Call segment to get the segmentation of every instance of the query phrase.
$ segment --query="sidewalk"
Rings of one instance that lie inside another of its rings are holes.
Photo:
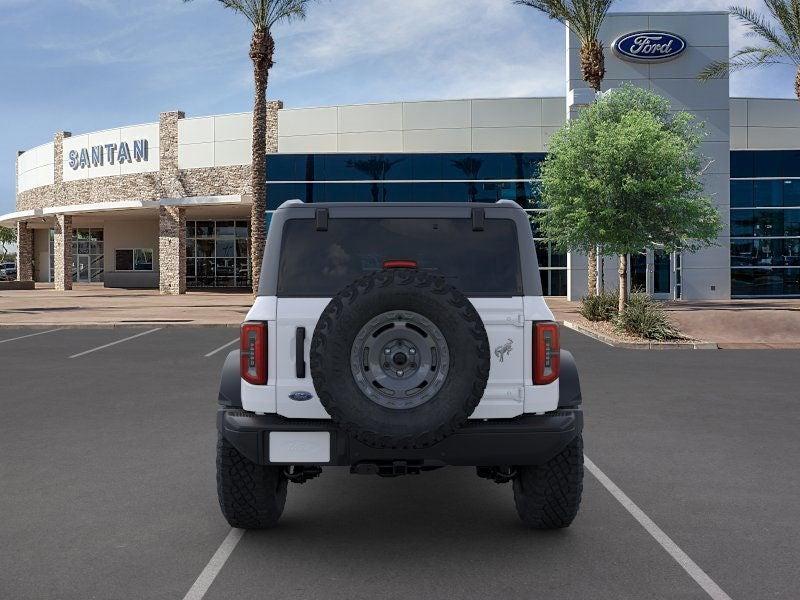
[[[759,348],[764,349],[800,349],[800,299],[780,300],[745,300],[702,302],[671,302],[665,304],[666,310],[682,332],[691,338],[716,342],[720,348],[731,349]],[[579,303],[568,301],[564,298],[546,298],[547,302],[558,321],[574,321],[578,313]]]
[[[222,325],[239,326],[253,302],[253,296],[250,292],[206,291],[192,291],[180,296],[163,296],[156,290],[135,290],[106,288],[96,284],[76,284],[72,291],[60,292],[37,285],[37,289],[30,291],[0,291],[0,327],[66,327],[117,326],[154,323],[162,325]]]

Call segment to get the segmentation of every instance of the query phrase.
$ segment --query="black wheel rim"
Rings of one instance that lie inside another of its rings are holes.
[[[364,325],[355,337],[350,356],[351,369],[357,386],[369,399],[382,406],[394,409],[410,409],[427,402],[437,394],[445,382],[449,368],[449,350],[444,336],[436,325],[425,317],[412,311],[389,311],[376,316]]]

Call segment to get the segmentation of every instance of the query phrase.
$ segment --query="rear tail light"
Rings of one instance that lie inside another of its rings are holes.
[[[418,265],[417,261],[412,260],[400,259],[392,259],[383,261],[383,268],[386,269],[398,268],[403,269],[416,269]]]
[[[262,385],[267,383],[267,323],[253,323],[249,322],[242,324],[240,334],[240,370],[241,378],[251,384]]]
[[[552,383],[559,377],[560,359],[560,350],[559,329],[558,324],[551,322],[534,323],[533,338],[533,382],[537,385],[544,385]]]

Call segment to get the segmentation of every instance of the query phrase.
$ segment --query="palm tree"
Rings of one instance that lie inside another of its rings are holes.
[[[257,292],[259,283],[262,259],[265,245],[266,179],[266,96],[269,72],[273,65],[275,46],[272,30],[273,26],[281,22],[305,18],[307,5],[314,0],[217,0],[226,8],[234,10],[242,15],[249,21],[253,28],[249,55],[253,63],[255,91],[253,118],[252,165],[252,192],[253,198],[251,210],[251,261],[253,292]]]
[[[580,41],[580,63],[582,78],[595,92],[600,92],[605,72],[603,45],[599,38],[599,32],[605,18],[614,0],[514,0],[515,4],[532,7],[544,13],[550,18],[563,23]],[[588,295],[595,295],[597,286],[598,262],[597,252],[593,247],[588,254]]]
[[[790,64],[796,68],[795,93],[800,100],[800,0],[764,0],[771,20],[749,8],[734,6],[729,9],[731,14],[744,24],[748,30],[747,36],[758,39],[761,45],[750,45],[740,49],[733,54],[728,61],[715,61],[708,66],[698,75],[701,80],[723,77],[733,71],[775,64]]]

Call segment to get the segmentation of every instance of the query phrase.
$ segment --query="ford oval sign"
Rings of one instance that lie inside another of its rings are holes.
[[[639,62],[658,62],[674,59],[684,52],[687,46],[686,41],[678,35],[666,32],[650,31],[643,31],[626,34],[616,39],[613,45],[613,50],[617,55],[625,60]]]
[[[294,401],[302,402],[310,400],[314,397],[311,393],[304,391],[296,391],[289,394],[289,398]]]

